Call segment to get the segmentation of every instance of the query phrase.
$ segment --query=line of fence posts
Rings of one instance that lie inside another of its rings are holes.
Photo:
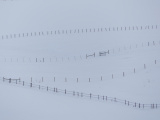
[[[10,83],[12,81],[10,80],[15,80],[16,82],[17,85],[17,80],[21,81],[20,80],[20,78],[18,79],[13,79],[9,78],[10,79],[8,79]],[[44,77],[42,77],[41,80],[41,82],[44,82]],[[77,78],[76,80],[77,84],[79,82],[79,78]],[[157,60],[154,60],[154,64],[157,64]],[[134,75],[136,73],[136,69],[134,68],[133,72],[134,70]],[[31,76],[31,84],[33,82],[33,78]],[[146,64],[145,65],[144,63],[143,68],[146,69]],[[103,79],[102,75],[100,78],[101,82]],[[54,79],[54,83],[56,81],[56,77],[54,77],[53,81]],[[67,81],[67,77],[66,76],[64,80],[65,80],[66,83]],[[125,72],[123,72],[123,77],[125,77]],[[91,78],[90,79],[89,77],[88,82],[91,82]],[[113,80],[114,76],[112,73],[112,78]],[[5,80],[4,76],[3,78],[3,82]]]
[[[121,103],[123,101],[124,104],[129,106],[132,105],[133,105],[133,107],[143,108],[148,107],[149,109],[149,105],[150,105],[151,110],[152,109],[156,109],[160,106],[159,104],[145,104],[136,103],[136,102],[134,103],[126,100],[120,100],[116,98],[110,98],[111,101],[115,102],[119,102]],[[106,100],[107,102],[108,98],[107,96],[93,95],[92,93],[88,94],[84,94],[86,93],[72,91],[72,94],[73,92],[73,96],[87,97],[91,99],[93,98],[97,98],[99,100],[104,100],[102,101]],[[67,94],[71,92],[71,91],[67,91],[65,88],[65,90],[61,90],[57,88],[53,88],[53,92],[58,93],[58,91],[61,93]],[[18,80],[20,83],[20,78],[18,79],[10,79],[12,78],[7,79],[3,77],[3,83],[6,79],[7,81],[8,79],[9,83],[13,83],[10,81],[14,80]],[[36,87],[37,87],[40,91],[41,87],[40,85],[36,86],[37,85],[33,86],[33,85],[32,81],[29,85],[31,87],[29,88]],[[52,91],[52,90],[51,88],[50,90],[48,86],[44,88],[46,88],[46,91]],[[22,85],[25,86],[25,82],[23,80]],[[17,85],[17,82],[16,83]],[[101,98],[103,99],[100,99]]]
[[[106,56],[108,52],[108,54],[110,54],[110,50],[106,51],[103,51],[99,52],[99,56]],[[89,57],[96,57],[96,53],[95,52],[92,54],[88,54],[90,55],[86,54],[86,59]],[[44,57],[39,60],[39,61],[44,63],[45,62],[45,58]],[[38,58],[35,58],[35,62],[38,62]],[[4,62],[7,62],[7,60],[8,59],[4,58]],[[14,59],[12,58],[10,60],[12,63]],[[22,58],[22,61],[25,62],[25,60],[26,59]],[[76,58],[74,55],[74,59],[76,62]],[[155,45],[155,43],[153,40],[153,45]],[[150,45],[148,41],[147,45],[148,43],[148,47]],[[19,60],[17,57],[17,62],[19,62]],[[52,62],[52,60],[50,57],[50,62]],[[80,56],[81,61],[82,59],[82,57]],[[30,63],[31,61],[31,59],[29,58]],[[62,56],[62,60],[63,62],[63,58]],[[57,63],[57,59],[56,57],[56,61]],[[120,52],[120,47],[119,50]],[[69,61],[69,56],[68,59]],[[156,60],[155,63],[156,65]],[[114,51],[114,49],[112,50]],[[159,42],[160,44],[160,41]],[[143,46],[143,43],[142,44]],[[137,44],[136,45],[137,47]],[[131,46],[130,47],[131,49]],[[113,52],[113,53],[114,53],[115,52]]]
[[[106,31],[113,31],[117,30],[118,32],[119,28],[120,28],[121,31],[123,31],[123,29],[126,31],[128,27],[128,30],[131,30],[132,27],[132,30],[139,30],[139,27],[140,27],[140,30],[143,30],[143,27],[144,27],[144,30],[149,29],[150,29],[151,26],[151,29],[155,29],[153,28],[157,29],[158,27],[158,25],[149,25],[147,26],[135,26],[131,27],[132,26],[125,27],[127,26],[122,27],[114,27],[109,28],[111,27],[108,28],[104,27],[106,28],[97,28],[97,31],[94,27],[93,32],[103,32],[103,29]],[[55,30],[54,34],[56,35],[57,34],[62,34],[60,33],[64,34],[66,33],[67,35],[68,31],[71,35],[72,31],[74,32],[72,33],[76,33],[77,30],[79,32],[77,32],[79,35],[80,31],[79,29],[73,29],[75,30],[65,30],[67,32],[64,32],[64,30],[59,30]],[[34,32],[34,35],[31,31],[30,34],[30,36],[37,36],[37,33],[38,33],[39,36],[47,34],[45,35],[52,35],[53,33],[53,31],[48,32],[50,31],[43,32],[42,30],[42,32]],[[82,33],[92,32],[92,29],[90,28],[86,29],[82,29],[81,32]],[[13,37],[12,37],[12,33],[10,36],[10,38],[11,38],[16,38],[18,35],[19,39],[21,37],[21,33],[17,33],[19,34],[13,34]],[[9,35],[3,35],[2,34],[1,39],[9,39]],[[27,37],[29,37],[29,33],[27,32],[28,33],[23,33],[22,32],[22,37],[25,37],[25,34],[26,34],[26,38]],[[116,28],[118,29],[115,29]]]

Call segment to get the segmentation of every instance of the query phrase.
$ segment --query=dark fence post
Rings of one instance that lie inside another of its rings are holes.
[[[48,85],[47,87],[47,92],[48,90]]]
[[[9,83],[11,83],[11,77],[9,80]]]
[[[135,72],[135,67],[134,69],[134,74]]]
[[[23,82],[23,87],[24,85],[24,80]]]
[[[32,87],[32,83],[30,83],[30,87]]]
[[[92,96],[92,95],[90,92],[90,100]]]

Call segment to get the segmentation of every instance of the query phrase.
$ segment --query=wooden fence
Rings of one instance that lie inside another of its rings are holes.
[[[31,83],[28,83],[24,81],[21,81],[20,78],[18,79],[4,78],[3,76],[3,82],[6,83],[20,85],[26,87],[33,88],[39,90],[41,90],[54,93],[59,94],[65,95],[72,96],[80,98],[87,98],[87,99],[100,101],[107,102],[112,102],[119,103],[126,106],[130,106],[135,108],[144,109],[156,109],[160,108],[160,104],[156,104],[154,103],[150,104],[146,104],[138,102],[134,102],[126,100],[124,100],[114,97],[110,97],[103,95],[97,95],[90,93],[86,93],[74,91],[70,91],[65,89],[59,89],[54,87],[54,88],[47,86],[43,86]]]

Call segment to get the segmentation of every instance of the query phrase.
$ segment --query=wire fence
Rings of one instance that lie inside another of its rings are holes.
[[[31,32],[23,33],[11,34],[1,35],[1,39],[9,39],[22,38],[27,37],[42,36],[57,35],[72,34],[76,34],[91,33],[106,32],[111,32],[126,31],[133,31],[148,30],[154,30],[158,29],[159,25],[143,25],[139,26],[125,26],[121,27],[117,26],[118,27],[112,27],[90,28],[75,29],[59,30],[44,31],[40,32]]]
[[[41,90],[54,93],[59,94],[65,95],[72,96],[80,98],[85,98],[83,99],[87,98],[87,99],[100,101],[107,102],[113,102],[122,104],[126,106],[129,106],[141,109],[156,109],[160,108],[160,104],[154,104],[156,103],[150,104],[145,104],[137,102],[127,101],[129,100],[124,100],[114,97],[110,97],[103,95],[97,95],[90,93],[79,92],[75,91],[71,91],[64,89],[55,88],[55,87],[53,88],[48,86],[44,86],[31,83],[28,83],[24,81],[21,81],[20,77],[19,79],[4,78],[3,76],[3,79],[1,79],[3,82],[4,83],[14,84],[23,86],[24,87],[28,87],[34,89],[32,88],[39,90]]]

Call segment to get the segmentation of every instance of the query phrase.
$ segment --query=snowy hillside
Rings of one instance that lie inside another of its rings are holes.
[[[138,1],[114,0],[110,1],[102,0],[98,1],[94,0],[80,1],[68,0],[70,1],[46,0],[36,0],[32,1],[18,0],[4,0],[0,2],[0,73],[0,119],[5,120],[61,120],[65,119],[70,120],[98,120],[96,119],[104,120],[108,119],[115,120],[125,120],[123,119],[139,120],[143,119],[148,120],[152,119],[156,120],[160,120],[160,80],[160,19],[159,8],[160,2],[157,0]]]

